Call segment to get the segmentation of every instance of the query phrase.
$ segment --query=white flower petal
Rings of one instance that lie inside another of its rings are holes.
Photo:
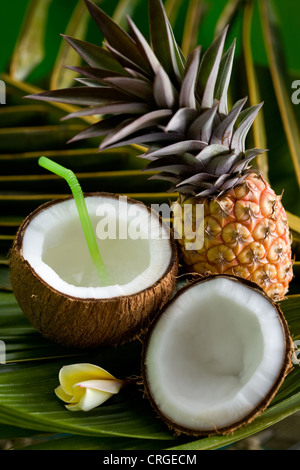
[[[119,392],[124,382],[116,379],[114,380],[88,380],[77,384],[74,386],[78,386],[92,389],[110,393],[115,394]]]
[[[82,398],[78,404],[79,409],[83,411],[89,411],[94,408],[100,405],[110,398],[112,395],[111,393],[105,392],[99,390],[95,390],[87,388]]]

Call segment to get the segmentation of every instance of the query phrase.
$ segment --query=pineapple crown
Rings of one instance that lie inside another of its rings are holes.
[[[261,149],[245,149],[245,143],[248,132],[262,104],[243,109],[248,98],[240,99],[228,111],[227,98],[235,48],[235,40],[225,53],[223,53],[228,27],[217,37],[201,58],[201,46],[197,47],[185,58],[176,41],[161,0],[149,0],[149,14],[150,44],[145,38],[129,16],[127,17],[130,33],[126,32],[103,11],[90,0],[84,0],[90,13],[106,40],[103,47],[62,35],[88,65],[67,67],[84,76],[76,79],[81,85],[27,96],[35,99],[84,106],[79,110],[67,115],[63,119],[99,114],[99,120],[75,136],[68,142],[95,137],[101,137],[100,151],[107,148],[134,144],[144,145],[148,150],[140,156],[150,161],[143,171],[158,171],[153,177],[166,180],[173,184],[170,190],[198,197],[216,197],[240,183],[251,170],[249,164],[257,155],[265,151]]]

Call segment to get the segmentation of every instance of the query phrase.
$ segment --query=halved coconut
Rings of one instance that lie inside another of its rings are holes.
[[[97,242],[111,281],[101,284],[87,247],[74,199],[70,197],[63,201],[54,201],[44,204],[27,217],[20,227],[11,251],[10,270],[12,286],[17,300],[24,313],[32,323],[45,337],[68,346],[85,347],[92,347],[100,345],[116,345],[132,339],[148,324],[153,316],[170,298],[174,290],[178,265],[176,247],[169,228],[156,213],[144,204],[128,198],[106,193],[85,194],[86,204],[94,230],[97,234]]]
[[[171,429],[179,433],[197,436],[231,432],[242,425],[251,421],[268,406],[291,367],[291,357],[292,343],[286,321],[279,307],[258,287],[250,282],[232,276],[218,275],[194,280],[175,295],[159,314],[149,329],[145,339],[142,362],[143,380],[146,394],[155,410]]]

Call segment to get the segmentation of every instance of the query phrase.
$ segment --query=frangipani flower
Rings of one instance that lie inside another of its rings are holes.
[[[125,381],[117,379],[101,367],[87,363],[81,363],[61,367],[59,374],[59,380],[60,384],[55,390],[56,396],[66,403],[66,408],[72,411],[88,411],[102,404],[113,395],[118,393],[122,387]]]

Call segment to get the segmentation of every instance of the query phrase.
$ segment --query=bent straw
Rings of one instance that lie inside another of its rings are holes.
[[[88,212],[81,187],[74,173],[70,170],[54,162],[46,157],[42,156],[38,161],[39,165],[48,170],[56,174],[66,180],[72,192],[77,208],[79,216],[86,240],[90,255],[100,278],[103,283],[109,282],[109,277],[99,250],[94,232]]]

